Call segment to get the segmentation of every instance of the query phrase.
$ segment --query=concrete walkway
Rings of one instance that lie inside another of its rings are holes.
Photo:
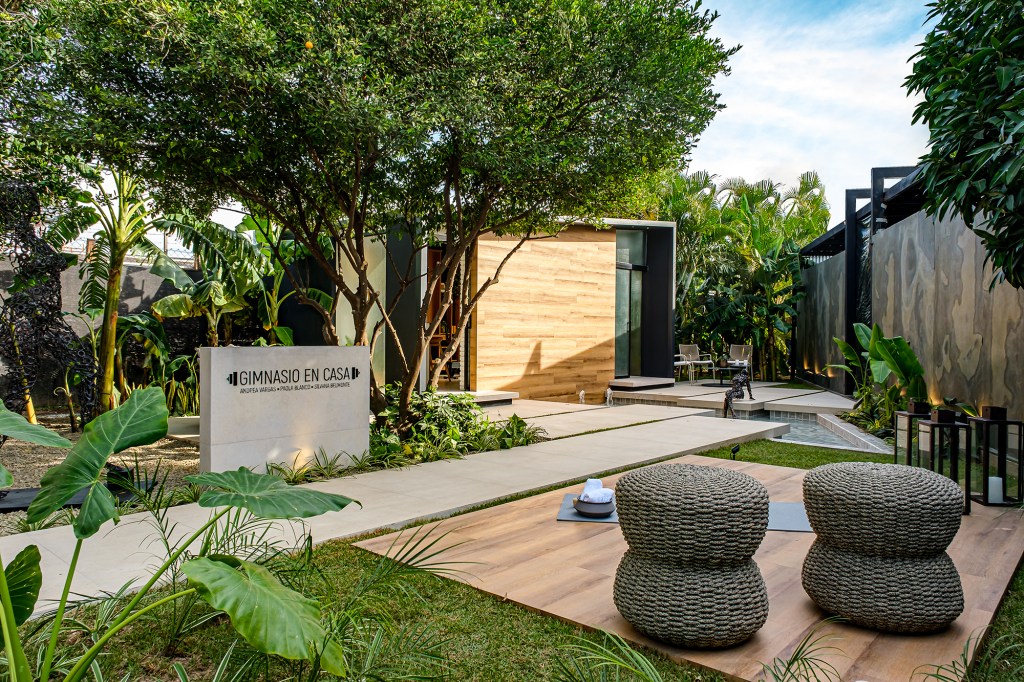
[[[362,508],[355,505],[308,521],[315,542],[361,535],[383,528],[397,528],[418,520],[443,517],[488,502],[552,486],[556,486],[604,472],[615,471],[745,441],[778,436],[790,429],[787,424],[696,416],[686,416],[645,424],[549,441],[530,446],[471,455],[461,460],[448,460],[399,469],[377,471],[308,485],[314,489],[342,494],[361,501]],[[123,517],[119,526],[109,525],[83,544],[72,592],[81,595],[95,595],[115,591],[129,581],[145,579],[164,557],[146,513]],[[6,564],[24,547],[33,543],[40,548],[44,578],[37,611],[45,611],[59,596],[70,562],[75,542],[71,528],[66,526],[0,538],[0,554]],[[168,510],[168,518],[177,525],[173,536],[180,539],[199,527],[209,518],[210,510],[191,503]],[[289,540],[297,539],[299,530],[283,523],[276,535]]]

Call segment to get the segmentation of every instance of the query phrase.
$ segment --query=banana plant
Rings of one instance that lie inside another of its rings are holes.
[[[280,324],[280,310],[286,300],[295,294],[294,289],[282,295],[281,291],[286,275],[286,268],[304,255],[304,249],[292,239],[284,239],[280,233],[281,229],[266,219],[250,215],[246,215],[236,229],[240,231],[251,231],[255,236],[256,243],[269,266],[269,273],[261,283],[258,299],[257,311],[264,329],[269,335],[269,345],[294,345],[293,332],[291,328]],[[275,258],[275,249],[281,258]]]
[[[84,651],[60,671],[63,682],[80,682],[89,674],[103,650],[121,630],[168,603],[194,594],[228,615],[238,633],[258,651],[294,660],[318,661],[323,670],[342,676],[346,670],[340,644],[322,627],[319,603],[289,588],[261,566],[226,555],[199,556],[184,562],[182,569],[190,581],[187,586],[142,604],[143,600],[192,545],[200,541],[233,509],[243,509],[262,519],[299,519],[339,510],[353,502],[348,497],[289,486],[276,478],[241,469],[232,472],[203,474],[187,477],[190,482],[207,487],[198,505],[213,509],[209,520],[188,536],[114,617],[101,636],[83,645]],[[73,516],[72,527],[76,541],[60,600],[51,623],[47,646],[35,657],[37,668],[30,665],[19,630],[35,609],[42,582],[39,548],[31,545],[6,566],[0,557],[0,621],[10,682],[48,681],[59,672],[54,664],[82,543],[109,521],[119,522],[116,500],[100,479],[108,457],[129,447],[152,443],[166,434],[168,413],[162,391],[157,386],[134,391],[124,403],[88,423],[76,444],[7,410],[0,401],[0,434],[41,445],[68,450],[65,460],[43,475],[40,492],[28,509],[29,522],[38,521],[64,506],[79,490],[87,490],[81,509]],[[0,489],[14,483],[10,473],[0,464]]]
[[[160,253],[156,258],[150,272],[163,278],[179,291],[153,303],[151,309],[156,319],[203,317],[207,323],[207,343],[211,346],[219,346],[219,329],[221,320],[225,315],[245,309],[249,305],[244,296],[259,284],[259,278],[252,270],[245,268],[228,268],[225,264],[204,265],[201,279],[194,279],[171,259]]]

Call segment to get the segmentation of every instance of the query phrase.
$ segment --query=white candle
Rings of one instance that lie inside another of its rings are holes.
[[[1000,504],[1004,502],[1003,493],[1003,478],[996,476],[988,477],[988,502],[991,504]]]

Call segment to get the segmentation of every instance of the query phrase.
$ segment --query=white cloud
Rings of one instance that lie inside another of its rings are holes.
[[[721,13],[712,30],[727,45],[744,45],[730,62],[732,74],[715,82],[726,109],[718,114],[694,150],[691,170],[705,169],[723,178],[741,176],[750,181],[769,178],[792,186],[803,171],[814,170],[821,174],[833,215],[832,226],[842,220],[846,189],[868,185],[871,167],[914,165],[927,146],[927,128],[910,125],[915,101],[908,98],[902,84],[911,67],[908,61],[923,38],[924,0],[850,3],[751,2],[740,0],[715,0],[705,5]]]

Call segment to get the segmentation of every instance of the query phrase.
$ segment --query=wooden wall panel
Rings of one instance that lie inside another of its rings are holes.
[[[470,337],[472,390],[517,390],[522,398],[575,400],[579,390],[585,390],[588,403],[602,402],[607,384],[614,376],[615,293],[615,231],[571,227],[557,237],[527,242],[507,263],[499,280],[485,293],[476,311]],[[475,283],[490,276],[515,242],[511,240],[492,238],[479,241],[474,271]]]

